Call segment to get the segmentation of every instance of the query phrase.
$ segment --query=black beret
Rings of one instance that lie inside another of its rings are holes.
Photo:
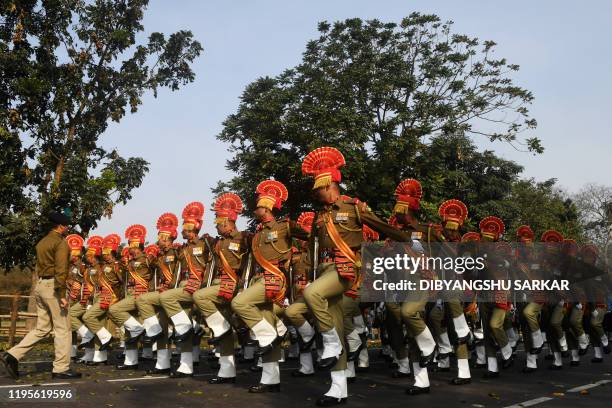
[[[70,225],[71,221],[70,217],[64,214],[55,211],[51,211],[49,215],[49,219],[53,224],[58,225],[62,225],[66,226]]]

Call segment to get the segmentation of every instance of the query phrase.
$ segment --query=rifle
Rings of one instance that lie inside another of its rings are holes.
[[[316,280],[317,276],[316,277],[318,266],[318,257],[319,243],[318,236],[314,236],[313,255],[312,261],[313,273],[313,281]]]
[[[293,277],[293,266],[290,262],[288,270],[289,280],[289,297],[290,303],[294,304],[293,303],[294,301],[294,297],[293,284],[294,286]]]
[[[207,283],[206,287],[210,287],[212,283],[212,277],[213,277],[216,260],[215,259],[214,253],[210,244],[207,237],[204,237],[204,241],[211,256],[211,260],[209,264],[209,267],[207,279]]]
[[[252,251],[249,251],[247,258],[247,262],[244,273],[244,285],[243,289],[247,289],[248,287],[252,265],[252,257],[253,259]]]

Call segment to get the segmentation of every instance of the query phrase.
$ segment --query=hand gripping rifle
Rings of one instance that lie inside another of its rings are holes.
[[[243,290],[247,289],[249,284],[250,274],[252,267],[252,265],[253,255],[251,250],[249,250],[247,258],[247,265],[246,263],[244,274],[243,272],[244,278],[244,285]]]
[[[215,268],[216,260],[213,250],[208,239],[208,237],[205,237],[204,240],[206,244],[208,250],[211,256],[211,260],[209,264],[208,274],[207,279],[207,283],[206,287],[210,287],[212,284],[213,276]]]

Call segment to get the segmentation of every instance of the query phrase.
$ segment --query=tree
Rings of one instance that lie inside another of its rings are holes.
[[[179,31],[168,36],[152,32],[145,44],[139,44],[136,38],[144,29],[142,21],[148,0],[69,0],[57,1],[15,0],[2,2],[0,33],[0,137],[3,153],[1,167],[9,176],[2,180],[2,192],[10,195],[1,199],[0,216],[0,263],[6,267],[29,262],[32,257],[32,244],[45,228],[43,215],[51,209],[69,208],[81,232],[87,235],[101,217],[112,213],[115,204],[128,202],[133,190],[141,184],[149,164],[141,157],[124,158],[116,151],[107,151],[101,147],[99,141],[110,121],[118,122],[129,112],[136,113],[145,92],[151,91],[156,96],[159,88],[177,89],[195,79],[191,64],[202,51],[200,43],[194,40],[191,31]]]
[[[611,243],[612,225],[612,187],[596,184],[587,184],[574,196],[574,200],[579,210],[580,216],[580,221],[585,231],[587,239],[598,246],[603,251]]]
[[[435,186],[453,183],[443,163],[433,164],[439,171],[431,173],[426,166],[433,165],[426,156],[435,144],[458,135],[462,136],[483,136],[492,141],[503,141],[536,154],[544,150],[536,137],[521,138],[521,132],[536,128],[536,121],[530,117],[527,107],[533,100],[532,93],[514,84],[510,76],[518,70],[518,66],[493,57],[495,43],[452,33],[452,22],[442,23],[437,16],[413,13],[399,24],[351,19],[331,24],[323,22],[318,25],[320,37],[307,43],[301,64],[274,78],[259,78],[245,88],[238,111],[227,118],[218,139],[228,143],[234,156],[226,166],[237,175],[228,182],[220,183],[213,191],[233,190],[248,200],[248,209],[253,207],[254,188],[260,180],[272,177],[288,185],[290,195],[284,211],[295,216],[310,200],[311,182],[300,175],[301,160],[312,148],[327,145],[339,148],[348,160],[344,171],[346,192],[359,196],[378,211],[388,206],[397,183],[407,177],[422,177]],[[491,175],[497,172],[494,162],[499,161],[489,151],[478,157],[485,162],[461,164],[465,167],[490,164]],[[519,166],[505,161],[499,172],[508,171],[502,178],[511,181]],[[458,185],[468,193],[468,182]],[[447,178],[438,182],[434,177]],[[490,183],[487,188],[499,188]],[[426,191],[436,190],[428,185]]]

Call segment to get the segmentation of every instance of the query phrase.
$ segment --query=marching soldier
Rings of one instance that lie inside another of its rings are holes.
[[[502,368],[509,368],[513,363],[513,354],[504,325],[507,313],[510,309],[511,305],[509,302],[507,293],[501,290],[494,293],[495,298],[493,302],[482,302],[479,306],[483,323],[484,336],[488,370],[484,377],[489,378],[497,378],[499,374],[496,346],[500,347],[502,356]],[[484,218],[480,221],[479,226],[481,233],[481,242],[486,242],[493,243],[498,242],[505,231],[505,226],[503,222],[500,218],[493,216],[489,216]],[[497,273],[497,266],[492,262],[488,262],[488,270],[493,274]],[[487,250],[491,250],[491,244],[490,243]]]
[[[279,209],[288,196],[286,186],[275,180],[267,180],[260,183],[256,189],[258,196],[254,215],[259,224],[256,232],[252,239],[251,249],[254,259],[261,270],[259,277],[252,280],[244,291],[233,299],[231,303],[232,309],[251,330],[258,345],[257,353],[263,360],[262,374],[260,383],[249,388],[250,393],[280,392],[280,374],[278,362],[281,357],[280,343],[287,330],[274,311],[274,303],[279,306],[283,304],[287,287],[287,274],[291,256],[291,237],[308,240],[308,233],[289,221],[277,221],[273,215],[273,209]]]
[[[84,240],[79,234],[71,234],[66,237],[66,241],[70,249],[70,260],[69,273],[66,281],[69,306],[69,314],[71,322],[72,338],[71,358],[76,360],[77,350],[77,331],[80,325],[79,319],[73,324],[71,313],[72,307],[76,304],[80,305],[82,289],[84,284],[83,277],[85,269],[82,259],[83,254]]]
[[[317,401],[317,405],[322,406],[338,405],[347,401],[347,377],[345,371],[347,367],[347,354],[344,345],[344,314],[342,308],[342,297],[345,292],[358,289],[360,285],[360,246],[363,241],[362,225],[365,224],[393,239],[403,240],[404,236],[374,215],[367,205],[356,199],[342,199],[339,184],[341,177],[340,169],[345,163],[344,157],[337,149],[329,147],[321,147],[309,153],[305,158],[302,165],[302,174],[314,176],[314,187],[316,198],[324,207],[315,216],[311,238],[318,241],[319,252],[312,255],[321,259],[316,272],[316,279],[304,291],[305,301],[316,320],[318,329],[322,336],[324,348],[319,365],[322,369],[332,369],[331,374],[332,383],[330,390]]]
[[[99,279],[101,272],[101,262],[102,248],[104,239],[100,236],[95,235],[88,238],[87,243],[87,250],[85,256],[86,266],[84,274],[84,283],[79,306],[74,306],[71,310],[72,315],[73,327],[80,325],[78,331],[82,338],[78,348],[84,348],[85,352],[80,361],[85,364],[91,364],[96,356],[99,358],[99,354],[95,354],[95,344],[94,346],[95,334],[84,324],[83,317],[88,308],[99,299],[100,291]]]
[[[549,346],[553,353],[553,364],[548,368],[552,370],[559,370],[563,369],[562,353],[568,353],[568,345],[567,340],[563,326],[563,322],[566,309],[566,295],[561,292],[554,294],[550,294],[551,302],[548,307],[551,311],[547,333],[547,338]],[[543,267],[549,278],[556,279],[560,278],[561,274],[560,266],[561,262],[560,260],[561,246],[563,242],[563,238],[562,234],[554,230],[546,230],[541,236],[540,240],[544,245],[544,252]]]
[[[236,194],[226,193],[217,198],[214,205],[214,210],[216,214],[215,223],[220,236],[213,249],[218,278],[211,282],[211,286],[196,291],[193,295],[194,302],[213,334],[213,338],[208,341],[215,346],[220,355],[219,360],[219,370],[217,376],[209,380],[210,384],[234,383],[236,374],[234,358],[234,341],[232,328],[230,324],[231,316],[231,302],[237,291],[240,278],[243,259],[248,250],[247,234],[238,230],[235,223],[238,215],[242,212],[243,205],[242,201]],[[212,269],[209,273],[213,273]]]
[[[68,302],[65,295],[70,253],[70,249],[64,238],[71,221],[69,217],[63,214],[54,212],[50,214],[49,219],[53,226],[49,232],[36,246],[37,259],[36,264],[36,270],[38,281],[34,290],[37,307],[37,323],[36,328],[28,333],[21,342],[3,354],[0,359],[9,374],[14,379],[18,379],[18,361],[40,341],[54,331],[54,341],[55,357],[52,374],[53,378],[69,379],[82,377],[80,373],[75,372],[70,369],[70,357],[71,341],[70,322],[67,312]]]
[[[430,386],[427,367],[434,362],[436,343],[430,330],[424,320],[425,309],[430,295],[425,291],[418,291],[415,295],[402,303],[400,311],[401,318],[407,330],[409,349],[409,358],[412,363],[412,369],[414,377],[414,385],[406,388],[406,395],[417,395],[429,392]],[[418,221],[416,213],[420,208],[420,201],[422,197],[422,185],[415,179],[406,179],[399,183],[395,190],[396,202],[393,209],[395,220],[405,237],[403,240],[411,242],[412,246],[409,251],[414,256],[427,255],[425,247],[429,248],[430,242],[438,242],[443,240],[439,229],[430,224],[422,224]],[[421,273],[421,279],[432,279],[431,272],[424,269]],[[391,313],[397,313],[397,308],[390,308]],[[400,320],[396,315],[395,319]]]
[[[307,304],[304,299],[303,293],[306,285],[312,280],[308,273],[312,267],[307,241],[298,241],[298,247],[297,252],[293,254],[291,259],[293,270],[293,280],[291,289],[293,292],[293,301],[285,310],[285,316],[297,332],[300,367],[291,373],[293,377],[306,377],[314,375],[314,368],[312,356],[312,348],[315,337],[315,331],[308,319],[310,316]],[[301,228],[309,233],[311,232],[315,214],[312,212],[302,212],[296,222]]]
[[[601,275],[593,277],[589,293],[591,302],[589,306],[590,314],[587,320],[590,333],[590,339],[594,346],[594,356],[591,363],[599,363],[603,362],[603,353],[609,354],[610,350],[608,337],[603,328],[603,320],[607,310],[606,298],[607,294],[607,283]],[[580,256],[581,260],[586,267],[595,267],[599,253],[597,246],[590,245],[583,245],[580,249]]]
[[[208,247],[211,243],[203,241],[209,238],[200,239],[198,235],[203,222],[204,205],[199,202],[192,202],[183,209],[182,216],[183,220],[182,231],[183,238],[187,241],[179,251],[179,259],[182,277],[178,280],[175,288],[165,290],[160,296],[160,302],[166,314],[170,319],[174,327],[172,339],[181,348],[180,366],[170,374],[171,378],[189,377],[193,375],[193,338],[194,332],[193,323],[189,316],[193,303],[193,293],[197,291],[208,278],[206,268],[212,257]]]
[[[120,235],[112,234],[104,238],[102,249],[102,255],[103,261],[98,279],[100,294],[94,299],[94,303],[83,316],[83,321],[90,331],[96,334],[98,350],[95,351],[93,362],[89,365],[98,365],[107,362],[107,351],[110,347],[112,339],[112,335],[105,326],[109,307],[118,301],[120,293],[122,274],[119,262],[116,260],[118,248],[121,241]]]
[[[146,256],[144,252],[144,245],[146,234],[146,229],[143,225],[136,224],[127,228],[125,232],[125,237],[128,241],[128,245],[131,258],[126,267],[127,273],[125,285],[126,291],[125,295],[123,299],[110,306],[108,314],[111,320],[119,327],[123,326],[129,336],[126,340],[125,355],[124,362],[115,367],[120,370],[134,370],[138,368],[138,358],[137,341],[144,332],[144,328],[140,322],[136,319],[137,313],[136,301],[139,296],[148,292],[151,275]]]
[[[521,329],[522,329],[526,355],[526,365],[521,372],[526,373],[531,373],[537,370],[537,355],[541,352],[544,341],[540,325],[540,319],[542,308],[546,301],[546,296],[544,292],[540,291],[531,291],[529,301],[522,309],[521,314]],[[519,243],[517,260],[519,269],[526,275],[527,279],[540,279],[540,267],[537,254],[533,246],[533,242],[535,235],[532,229],[527,225],[521,225],[517,230],[517,239]]]
[[[449,292],[445,299],[445,308],[446,314],[449,318],[449,326],[454,331],[455,337],[455,354],[457,359],[458,371],[458,376],[452,379],[450,383],[454,385],[461,385],[471,383],[471,376],[469,364],[467,344],[469,339],[470,331],[464,313],[461,293]],[[438,213],[442,219],[443,233],[446,241],[457,243],[461,241],[461,235],[459,230],[464,223],[468,215],[468,210],[466,205],[459,200],[452,199],[446,201],[439,206]]]
[[[175,287],[178,277],[178,255],[177,250],[174,246],[174,241],[177,237],[178,219],[173,213],[164,213],[158,219],[157,223],[158,235],[157,244],[159,251],[150,265],[156,269],[154,284],[154,290],[141,295],[136,301],[139,316],[143,321],[145,332],[144,342],[150,344],[156,344],[157,348],[156,364],[154,368],[147,371],[147,374],[169,374],[171,369],[171,355],[168,340],[168,318],[161,304],[161,294],[165,291]]]

